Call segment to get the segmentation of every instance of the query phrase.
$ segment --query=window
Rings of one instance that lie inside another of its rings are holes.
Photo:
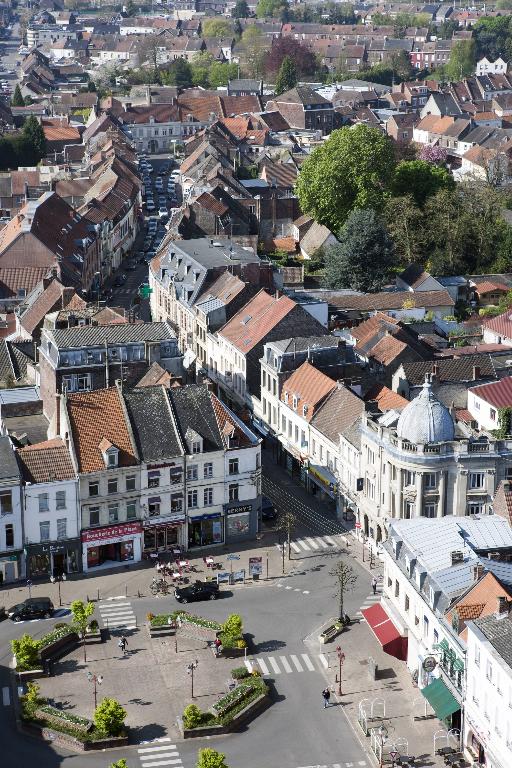
[[[490,419],[494,421],[496,420],[496,410],[492,408],[490,408]]]
[[[437,504],[432,502],[428,502],[430,503],[425,503],[423,509],[423,514],[422,516],[430,518],[435,518],[437,515]]]
[[[10,514],[13,512],[12,501],[12,491],[4,491],[0,493],[0,513],[3,515]]]
[[[56,494],[56,508],[57,510],[66,508],[66,492],[64,491],[57,491]]]
[[[400,589],[399,581],[397,580],[395,580],[395,597],[397,598],[399,597]]]
[[[239,499],[239,488],[238,484],[230,484],[229,487],[229,501],[231,502],[238,501]]]
[[[229,459],[228,469],[229,475],[239,474],[239,462],[238,458],[234,458],[236,459]]]
[[[192,454],[197,454],[201,452],[201,443],[200,441],[196,441],[192,443]]]
[[[429,622],[428,617],[424,615],[423,620],[423,634],[424,638],[428,638],[429,632]]]
[[[295,443],[298,443],[299,439],[299,430],[298,425],[295,425],[294,432],[295,430]]]
[[[6,524],[5,526],[6,548],[13,547],[14,547],[14,528],[13,524]]]
[[[126,479],[126,491],[132,491],[136,489],[136,478],[133,474],[133,476],[127,476]]]
[[[108,494],[113,494],[117,493],[118,489],[118,482],[117,478],[109,478],[107,484],[107,490]]]
[[[97,481],[93,482],[89,482],[89,496],[98,496],[99,494],[99,483],[100,482]]]
[[[484,506],[483,502],[479,502],[475,503],[468,503],[467,508],[467,512],[466,514],[470,516],[473,515],[478,515],[482,514],[484,507]]]
[[[63,539],[67,538],[67,518],[57,519],[57,539]]]
[[[404,602],[404,608],[407,613],[409,610],[410,604],[410,600],[408,595],[405,595]]]
[[[431,489],[435,489],[437,486],[437,473],[426,473],[424,476],[424,486],[426,490]]]
[[[206,506],[211,506],[213,503],[213,488],[206,488],[204,489],[203,498],[203,505]]]
[[[488,681],[492,682],[493,680],[493,669],[492,665],[490,661],[487,661],[486,668],[486,677]]]
[[[39,511],[40,513],[49,511],[49,494],[47,493],[41,493],[38,495]]]
[[[480,489],[484,487],[485,481],[485,473],[481,472],[476,473],[469,473],[469,489]]]
[[[118,522],[118,514],[119,508],[118,504],[110,504],[108,507],[108,511],[109,523],[113,523]]]
[[[212,462],[208,462],[204,464],[204,477],[205,479],[210,478],[213,476],[213,464]]]
[[[298,403],[298,399],[297,395],[293,395],[293,410],[297,410]]]
[[[429,601],[432,608],[434,606],[435,598],[435,591],[433,587],[431,585],[429,588]]]
[[[118,454],[117,449],[116,451],[112,451],[108,453],[107,454],[107,464],[108,468],[112,468],[117,467],[118,463]]]
[[[136,502],[128,502],[126,505],[126,519],[129,520],[135,519],[137,515],[137,507]]]
[[[408,470],[406,470],[404,474],[404,484],[405,486],[409,486],[414,485],[415,481],[415,472]]]
[[[187,468],[187,480],[189,481],[193,481],[198,479],[198,466],[196,465],[192,465]]]
[[[41,542],[50,540],[50,524],[49,520],[44,522],[40,522],[40,540]]]
[[[434,629],[433,634],[433,641],[434,645],[438,644],[439,640],[439,635],[438,631]]]
[[[479,667],[480,665],[480,648],[477,646],[475,646],[474,651],[474,660],[475,666]]]
[[[159,487],[160,483],[160,470],[149,470],[148,473],[148,487],[150,488]]]
[[[188,508],[196,508],[198,505],[198,495],[197,490],[191,490],[193,491],[188,491]]]
[[[160,516],[160,498],[156,497],[148,500],[148,515],[151,519],[151,517],[156,517]]]
[[[100,521],[100,511],[99,507],[89,507],[89,526],[91,527],[99,525]]]

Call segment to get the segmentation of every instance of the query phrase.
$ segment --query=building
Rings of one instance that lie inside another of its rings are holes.
[[[24,514],[24,548],[26,552],[26,574],[28,578],[41,578],[81,572],[80,524],[77,489],[77,474],[69,451],[65,443],[59,436],[50,440],[21,448],[17,452],[23,478]]]
[[[22,505],[21,475],[11,440],[8,436],[1,436],[0,441],[0,583],[7,583],[17,580],[24,575]]]
[[[468,390],[468,410],[478,425],[479,429],[490,430],[499,430],[503,425],[507,431],[510,427],[501,424],[500,411],[512,407],[512,377],[508,376],[496,382],[492,382],[473,387]]]
[[[272,99],[266,106],[267,111],[278,110],[291,128],[302,130],[318,130],[322,136],[328,135],[332,132],[334,124],[334,109],[332,103],[316,92],[310,86],[302,85],[294,88]]]
[[[506,74],[508,65],[500,56],[493,62],[484,57],[478,61],[476,65],[476,76],[484,76],[490,74]]]

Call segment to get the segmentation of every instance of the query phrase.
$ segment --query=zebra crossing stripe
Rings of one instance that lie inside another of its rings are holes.
[[[326,542],[332,546],[337,546],[337,543],[329,536],[326,535],[322,538],[324,538]]]
[[[327,669],[329,665],[328,662],[328,661],[324,654],[319,654],[319,658],[324,668]]]
[[[281,656],[279,657],[283,667],[284,667],[285,672],[290,673],[293,671],[288,661],[285,656]]]
[[[244,663],[249,673],[251,674],[253,670],[251,662],[247,659],[244,659]]]
[[[295,542],[290,542],[292,550],[296,553],[300,553],[301,551],[300,549]]]
[[[290,657],[297,670],[297,671],[302,672],[303,670],[303,668],[299,660],[296,655],[291,655]]]
[[[315,550],[317,550],[319,549],[319,545],[317,544],[315,540],[309,537],[305,537],[305,541]]]
[[[301,654],[303,660],[306,666],[309,671],[315,671],[315,668],[308,655],[303,653],[304,654]]]
[[[269,674],[269,670],[264,660],[258,658],[257,660],[260,667],[264,675],[265,674]]]
[[[180,757],[176,759],[167,760],[152,762],[148,762],[142,763],[142,768],[158,768],[159,766],[182,765],[182,761]]]
[[[171,749],[176,749],[176,745],[172,744],[164,744],[166,745],[159,746],[155,746],[147,748],[137,749],[138,753],[143,753],[152,752],[163,751]]]
[[[321,537],[317,537],[316,541],[318,542],[323,549],[328,549],[329,547],[329,546]]]
[[[306,551],[311,551],[309,546],[304,540],[300,539],[299,538],[298,543],[303,550]]]
[[[275,674],[279,674],[282,672],[281,671],[274,657],[268,657],[268,660]]]

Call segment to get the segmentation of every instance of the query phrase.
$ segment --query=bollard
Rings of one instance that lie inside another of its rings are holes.
[[[125,597],[128,597],[128,587],[126,583],[125,588]]]
[[[137,593],[137,597],[140,598],[141,596],[140,591],[138,588]]]
[[[100,600],[100,594],[99,589],[98,587],[97,594],[97,602],[101,601]]]
[[[86,598],[86,602],[89,603],[90,601],[89,602],[89,597],[87,593]]]

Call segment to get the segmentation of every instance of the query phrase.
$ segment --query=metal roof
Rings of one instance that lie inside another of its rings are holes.
[[[21,403],[24,402],[32,402],[41,400],[39,387],[16,387],[18,388],[6,389],[0,389],[0,405]]]
[[[167,323],[163,322],[134,323],[125,323],[100,326],[78,326],[70,328],[48,331],[48,336],[53,339],[54,344],[58,349],[77,348],[119,344],[142,342],[146,341],[153,342],[177,339],[175,333]]]

